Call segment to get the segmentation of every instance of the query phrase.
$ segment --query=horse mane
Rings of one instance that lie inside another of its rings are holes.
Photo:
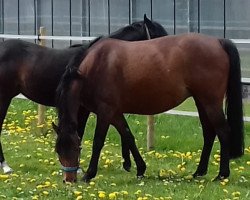
[[[61,120],[68,120],[64,118],[68,118],[70,115],[70,111],[66,105],[67,105],[68,97],[68,92],[70,89],[71,84],[72,80],[80,78],[80,76],[77,71],[78,71],[78,65],[80,65],[81,61],[85,51],[81,51],[80,50],[81,54],[79,53],[72,58],[69,63],[66,67],[66,69],[62,76],[58,86],[56,90],[56,106],[58,114],[59,124],[58,126],[61,127],[60,125]],[[71,121],[70,119],[69,123]]]
[[[101,39],[105,37],[104,36],[100,36],[91,41],[87,44],[74,44],[69,46],[69,48],[81,47],[88,48],[92,46],[94,44]]]

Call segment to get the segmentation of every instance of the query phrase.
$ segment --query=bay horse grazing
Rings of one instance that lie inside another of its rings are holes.
[[[68,63],[76,54],[83,54],[89,45],[76,45],[70,48],[62,49],[62,50],[43,47],[35,44],[20,40],[8,40],[0,43],[0,134],[2,129],[2,125],[12,98],[21,93],[29,99],[35,102],[48,106],[55,106],[55,99],[56,89],[62,75],[63,74]],[[150,20],[144,14],[144,20],[132,24],[124,27],[111,34],[109,37],[112,38],[130,41],[141,40],[147,40],[149,37],[154,38],[168,35],[165,29],[158,23]],[[79,108],[78,127],[78,133],[80,138],[82,138],[87,120],[90,112],[83,108]],[[5,161],[1,143],[0,141],[0,167],[2,167],[5,173],[11,172],[12,170]],[[127,151],[127,157],[125,158],[124,169],[129,170],[131,163],[129,159],[129,149],[123,149],[123,151]]]
[[[62,78],[58,91],[59,98],[58,107],[59,121],[56,148],[61,164],[70,167],[78,167],[79,151],[79,141],[77,133],[77,116],[79,107],[83,106],[97,115],[97,121],[94,138],[92,155],[89,166],[83,178],[85,182],[96,176],[99,156],[110,124],[114,126],[125,139],[137,163],[137,175],[142,176],[146,169],[142,159],[137,150],[134,138],[124,117],[124,113],[150,115],[161,113],[177,106],[189,97],[193,97],[197,107],[203,130],[204,143],[200,161],[194,177],[206,175],[207,171],[209,158],[216,135],[221,145],[221,157],[219,173],[216,180],[228,177],[230,173],[229,164],[230,158],[240,157],[244,152],[242,97],[240,60],[238,51],[235,45],[228,39],[220,39],[200,34],[185,34],[177,36],[169,36],[145,41],[133,42],[128,42],[111,39],[106,39],[98,42],[87,50],[79,62],[79,67],[73,64],[69,66]],[[65,179],[69,181],[76,179],[76,173],[65,173]],[[226,96],[225,114],[223,110],[223,102]]]

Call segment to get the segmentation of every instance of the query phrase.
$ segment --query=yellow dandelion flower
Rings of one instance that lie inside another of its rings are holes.
[[[224,186],[227,184],[226,182],[222,181],[219,183]]]
[[[80,160],[80,164],[83,164],[85,160],[81,159]]]
[[[238,191],[234,192],[231,194],[234,196],[240,196],[242,194]]]
[[[95,197],[96,195],[92,193],[91,195],[90,193],[90,197]]]
[[[123,190],[123,191],[120,192],[124,195],[128,195],[128,192]]]
[[[38,200],[39,198],[39,196],[37,195],[33,196],[32,195],[32,200]]]
[[[46,181],[45,184],[46,186],[50,186],[52,184],[48,181]]]
[[[227,189],[223,189],[223,192],[228,193],[228,190]]]
[[[46,125],[44,124],[40,124],[42,125],[37,125],[37,128],[42,128]]]
[[[99,198],[105,198],[106,196],[106,195],[104,191],[98,191],[99,195],[98,193]]]
[[[188,175],[184,177],[185,180],[189,180],[193,179],[193,175]]]
[[[41,189],[45,187],[42,185],[37,185],[36,187],[37,189]]]
[[[19,177],[19,175],[14,173],[10,175],[13,177]]]
[[[133,194],[138,195],[141,193],[141,190],[138,190]]]
[[[82,200],[83,198],[83,196],[79,195],[81,196],[77,196],[76,200]]]
[[[186,157],[189,157],[191,154],[191,152],[187,152],[186,155]]]
[[[199,189],[204,189],[204,185],[199,185]]]
[[[49,195],[49,192],[47,191],[43,191],[44,196],[45,195]]]
[[[184,166],[179,169],[182,171],[182,172],[186,170],[186,168]]]
[[[116,197],[116,192],[111,193],[109,195],[109,199],[116,199],[117,195]]]
[[[58,175],[60,173],[56,171],[54,171],[53,173],[52,171],[52,176]]]
[[[92,180],[89,184],[89,185],[94,186],[95,184],[94,180],[93,182]]]
[[[8,179],[9,177],[9,175],[5,174],[1,175],[0,173],[0,179]]]
[[[78,196],[82,194],[82,192],[80,191],[74,191],[74,195]]]

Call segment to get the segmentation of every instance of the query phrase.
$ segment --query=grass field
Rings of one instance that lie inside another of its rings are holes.
[[[155,151],[146,152],[146,116],[130,115],[126,116],[139,148],[147,165],[146,177],[142,180],[136,180],[136,171],[134,161],[131,172],[127,172],[122,169],[120,139],[115,129],[111,127],[100,159],[98,174],[88,185],[78,180],[77,184],[63,184],[60,166],[54,151],[55,135],[51,128],[51,122],[56,120],[56,115],[53,109],[48,109],[46,115],[46,126],[37,127],[36,122],[37,115],[36,104],[29,101],[13,100],[4,124],[3,132],[1,137],[6,159],[15,172],[9,175],[0,174],[0,199],[61,199],[136,199],[140,200],[155,199],[175,199],[179,200],[192,199],[250,199],[250,123],[245,123],[246,137],[246,154],[240,159],[231,161],[231,177],[221,182],[210,181],[218,174],[219,152],[219,145],[216,141],[210,160],[208,175],[198,179],[193,179],[189,176],[194,172],[198,163],[203,142],[199,120],[195,117],[174,116],[164,114],[156,116],[155,125]],[[86,170],[90,159],[93,133],[95,125],[95,116],[91,115],[87,125],[86,131],[82,145],[81,167]],[[188,101],[179,108],[193,110],[193,101]],[[79,179],[83,175],[79,173]]]

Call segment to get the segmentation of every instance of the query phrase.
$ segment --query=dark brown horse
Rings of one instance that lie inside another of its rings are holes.
[[[88,46],[89,45],[79,45],[69,48],[61,50],[44,47],[31,43],[20,40],[7,40],[7,41],[0,43],[0,132],[1,134],[2,125],[8,108],[12,98],[21,93],[31,100],[44,105],[51,106],[55,106],[55,95],[57,86],[62,75],[63,74],[68,63],[75,55],[84,53]],[[161,25],[148,19],[145,14],[144,21],[137,22],[120,29],[108,37],[113,38],[130,41],[141,40],[147,40],[149,37],[154,38],[167,35],[167,33]],[[79,137],[82,138],[87,120],[90,112],[82,107],[79,109],[78,128]],[[0,141],[0,167],[2,167],[6,173],[10,172],[13,170],[6,164],[1,144]],[[126,170],[130,170],[131,163],[129,157],[129,149],[123,149],[123,152],[126,152],[124,167]]]
[[[230,175],[229,162],[230,158],[237,158],[244,154],[243,122],[240,61],[238,49],[230,40],[211,37],[200,34],[185,34],[177,36],[169,36],[147,41],[129,42],[107,39],[100,41],[95,44],[85,52],[83,60],[75,65],[72,63],[66,71],[58,88],[59,96],[58,110],[59,116],[58,136],[56,144],[56,148],[61,164],[67,167],[78,167],[79,151],[79,141],[77,133],[77,118],[79,106],[83,106],[97,115],[97,122],[94,139],[91,161],[83,179],[87,181],[96,176],[99,156],[110,124],[114,126],[126,140],[126,142],[135,158],[137,166],[137,175],[142,176],[146,169],[143,161],[137,150],[134,138],[123,115],[125,113],[149,115],[161,113],[177,106],[190,96],[194,98],[198,111],[203,130],[204,144],[199,165],[193,177],[204,176],[207,172],[209,157],[216,136],[218,137],[221,147],[221,158],[219,174],[215,179],[223,179]],[[64,173],[68,182],[76,179],[76,173]],[[223,111],[223,102],[226,96],[226,112]],[[75,67],[80,63],[80,67]]]

